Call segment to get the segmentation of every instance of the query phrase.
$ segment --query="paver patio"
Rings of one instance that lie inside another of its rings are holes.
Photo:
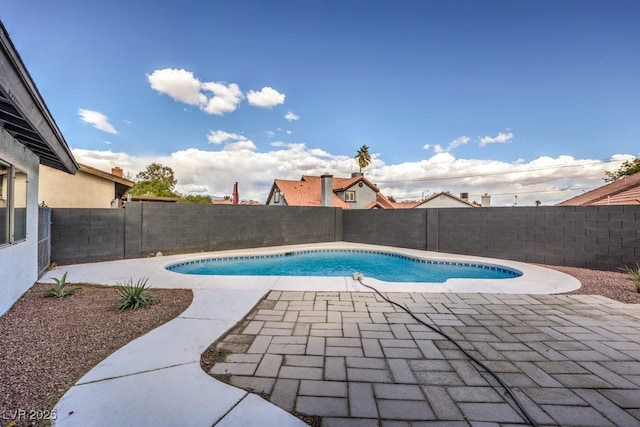
[[[310,415],[306,420],[325,426],[366,426],[479,425],[486,422],[504,425],[527,424],[522,414],[494,379],[481,370],[450,342],[373,293],[355,292],[271,291],[251,313],[210,348],[219,350],[216,363],[209,365],[210,374],[237,387],[259,394],[284,410]],[[389,297],[460,342],[463,347],[497,373],[513,390],[535,421],[541,425],[578,426],[640,426],[640,307],[616,302],[600,296],[472,294],[388,293]]]

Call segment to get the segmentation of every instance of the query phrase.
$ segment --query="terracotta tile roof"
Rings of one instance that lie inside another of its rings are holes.
[[[269,197],[270,199],[274,190],[279,189],[288,206],[322,206],[321,195],[322,182],[320,176],[303,175],[300,181],[276,179]],[[377,200],[371,203],[371,207],[378,206],[387,209],[394,209],[393,203],[380,193],[378,187],[363,176],[357,176],[359,177],[347,178],[334,177],[332,182],[333,192],[333,206],[345,209],[352,209],[352,204],[344,202],[336,193],[338,191],[343,191],[360,182],[367,185],[375,191]]]
[[[393,204],[396,209],[410,209],[414,208],[423,202],[397,202]]]
[[[557,204],[557,206],[573,206],[596,205],[635,205],[640,204],[640,172],[625,177],[610,183]]]

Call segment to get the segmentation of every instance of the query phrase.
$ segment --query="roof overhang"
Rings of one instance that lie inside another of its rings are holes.
[[[78,171],[78,165],[30,75],[8,35],[4,26],[0,20],[0,126],[14,138],[39,157],[41,164],[74,174]]]

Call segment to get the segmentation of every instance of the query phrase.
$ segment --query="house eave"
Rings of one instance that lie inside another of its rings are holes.
[[[11,40],[2,22],[0,20],[0,126],[16,140],[38,156],[41,164],[70,173],[75,174],[79,168],[62,134],[54,120],[36,86]]]

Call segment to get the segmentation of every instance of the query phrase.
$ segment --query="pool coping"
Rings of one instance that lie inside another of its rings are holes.
[[[182,274],[167,270],[166,266],[190,260],[230,256],[263,255],[315,249],[369,250],[394,253],[416,258],[426,258],[438,261],[456,261],[499,265],[523,272],[521,277],[497,279],[450,279],[443,283],[386,282],[370,277],[364,277],[363,282],[385,292],[473,293],[548,294],[569,292],[580,287],[580,282],[572,276],[536,265],[515,261],[483,257],[443,253],[412,249],[346,242],[319,243],[230,250],[132,259],[65,266],[61,266],[43,276],[39,281],[47,281],[60,276],[60,271],[66,271],[70,282],[87,282],[105,285],[114,285],[145,276],[151,286],[161,288],[291,290],[371,291],[351,277],[279,276],[209,276]]]

